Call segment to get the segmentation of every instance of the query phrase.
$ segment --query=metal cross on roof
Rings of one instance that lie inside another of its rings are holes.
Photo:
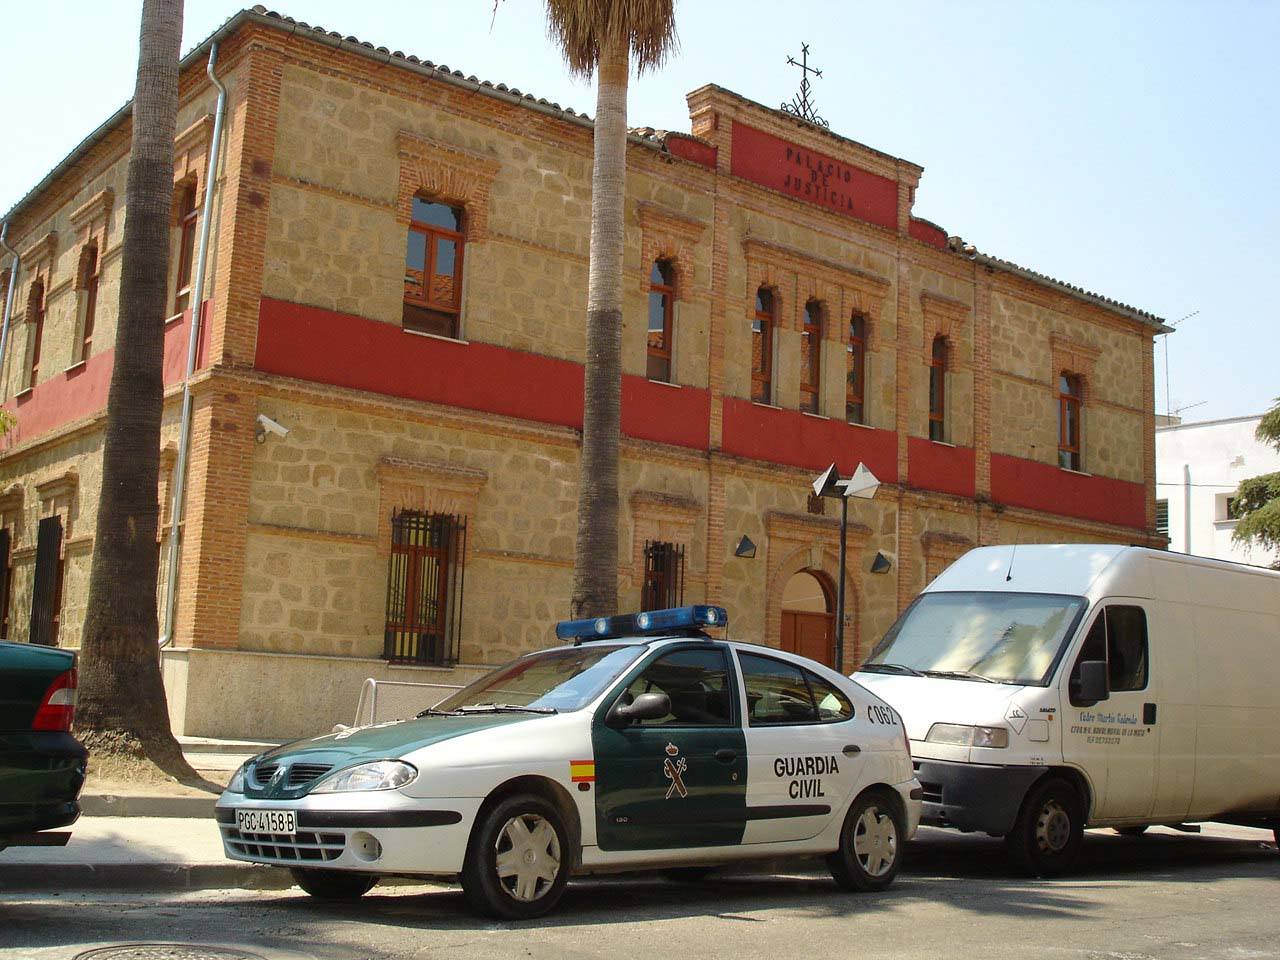
[[[802,79],[799,94],[790,101],[782,104],[781,109],[811,123],[829,128],[829,123],[823,118],[816,114],[814,105],[809,96],[811,87],[808,76],[811,73],[818,77],[822,77],[822,70],[807,66],[808,44],[802,43],[802,61],[797,61],[789,55],[787,59],[788,65],[799,66],[802,71]]]

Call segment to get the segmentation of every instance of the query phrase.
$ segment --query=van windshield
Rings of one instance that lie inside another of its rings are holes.
[[[940,592],[922,594],[895,623],[861,669],[868,672],[899,673],[1027,685],[1045,686],[1066,640],[1086,605],[1085,598],[1046,594],[978,592]]]

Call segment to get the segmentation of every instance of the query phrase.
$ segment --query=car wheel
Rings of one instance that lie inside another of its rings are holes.
[[[839,849],[828,857],[828,865],[837,884],[845,889],[857,891],[877,891],[885,889],[893,882],[901,863],[905,829],[899,806],[886,792],[872,789],[859,796],[849,808],[841,831]]]
[[[1142,836],[1148,829],[1149,825],[1138,825],[1113,828],[1119,836],[1132,838]]]
[[[291,873],[297,885],[314,898],[329,901],[350,901],[358,899],[371,889],[379,880],[378,875],[321,868],[291,868]]]
[[[698,883],[705,879],[715,868],[708,866],[693,866],[685,867],[668,868],[661,871],[662,877],[669,882],[678,883]]]
[[[487,915],[503,919],[531,919],[549,912],[560,899],[567,884],[571,860],[568,833],[558,809],[548,800],[532,794],[518,794],[501,800],[485,813],[473,832],[461,879],[465,895],[472,908]]]
[[[1025,799],[1012,830],[1006,837],[1006,846],[1016,865],[1029,876],[1056,876],[1068,870],[1078,856],[1083,834],[1083,803],[1077,789],[1063,777],[1049,777],[1034,786]]]

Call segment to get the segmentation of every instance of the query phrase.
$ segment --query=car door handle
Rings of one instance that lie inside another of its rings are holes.
[[[860,746],[853,744],[849,744],[844,747],[842,751],[846,756],[855,756],[860,754],[861,750]]]
[[[738,756],[738,752],[730,748],[723,748],[716,750],[714,755],[716,760],[726,764],[734,762]]]
[[[1153,703],[1143,703],[1143,723],[1146,725],[1155,725],[1157,717],[1157,704]]]

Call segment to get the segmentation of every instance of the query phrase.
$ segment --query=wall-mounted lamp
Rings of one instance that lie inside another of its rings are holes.
[[[736,545],[734,552],[734,556],[739,558],[752,559],[756,557],[756,545],[748,536],[744,534]]]
[[[870,573],[875,574],[881,574],[886,573],[891,569],[892,563],[890,559],[882,552],[877,551],[870,568]]]

